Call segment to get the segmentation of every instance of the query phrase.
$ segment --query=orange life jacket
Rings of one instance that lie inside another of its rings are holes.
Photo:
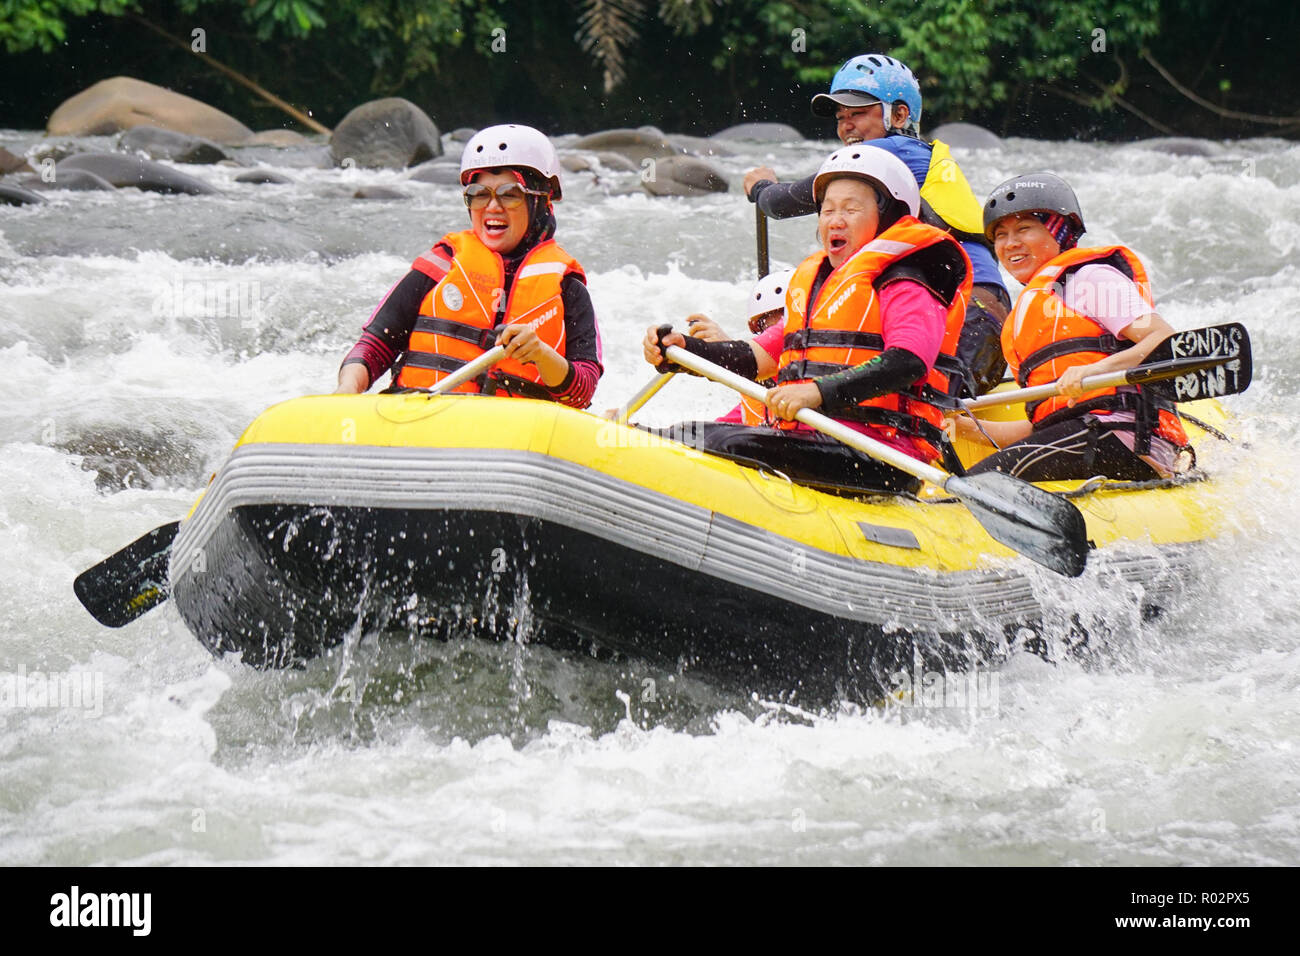
[[[1149,279],[1141,262],[1132,251],[1122,246],[1068,249],[1048,262],[1033,276],[1020,295],[1002,330],[1002,346],[1008,364],[1022,388],[1055,382],[1068,368],[1094,363],[1133,344],[1117,338],[1091,317],[1064,305],[1064,282],[1070,274],[1091,263],[1110,265],[1131,279],[1146,302],[1155,310]],[[1147,453],[1151,431],[1180,447],[1188,445],[1186,434],[1172,405],[1130,385],[1123,393],[1113,387],[1086,391],[1070,408],[1067,397],[1057,396],[1027,404],[1026,413],[1037,429],[1088,412],[1104,414],[1123,409],[1136,412],[1139,453]]]
[[[581,266],[553,240],[544,241],[530,250],[519,265],[508,293],[505,288],[505,268],[502,256],[488,249],[471,230],[446,235],[439,241],[454,250],[449,270],[425,297],[394,383],[400,387],[428,388],[493,346],[502,325],[515,323],[532,325],[541,340],[564,356],[565,330],[561,285],[563,278],[573,273],[586,280]],[[498,364],[489,375],[495,386],[488,390],[512,396],[551,399],[552,395],[540,386],[541,376],[536,365],[508,359]],[[453,391],[476,393],[482,390],[480,381],[469,381]]]
[[[949,391],[949,375],[960,368],[955,355],[972,286],[972,268],[967,254],[951,236],[910,216],[905,216],[834,269],[823,282],[813,303],[808,302],[810,291],[827,253],[820,251],[800,264],[787,290],[787,319],[777,381],[781,383],[806,381],[865,363],[884,351],[883,318],[875,283],[890,267],[907,262],[907,277],[922,281],[948,309],[939,358],[926,376],[908,390],[865,400],[847,412],[836,412],[835,418],[874,425],[891,438],[899,432],[914,437],[921,451],[934,460],[941,459],[943,412],[935,402]],[[791,429],[795,423],[781,421],[777,426]]]
[[[741,420],[743,424],[754,426],[773,424],[776,420],[771,414],[765,403],[756,399],[746,396],[742,396],[740,402]],[[770,387],[775,383],[769,380],[758,384]]]

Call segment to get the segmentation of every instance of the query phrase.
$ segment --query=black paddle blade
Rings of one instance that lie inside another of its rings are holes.
[[[1161,381],[1148,382],[1143,386],[1174,402],[1190,401],[1244,392],[1250,386],[1253,370],[1252,356],[1249,336],[1244,326],[1237,322],[1223,325],[1178,332],[1166,339],[1149,354],[1145,364],[1179,360],[1200,360],[1206,363],[1205,367]]]
[[[167,599],[169,595],[168,572],[172,545],[180,524],[173,522],[155,529],[83,573],[74,580],[74,591],[85,608],[103,625],[116,628],[124,626]]]
[[[946,490],[962,499],[992,538],[1057,573],[1072,577],[1079,576],[1085,568],[1088,551],[1086,524],[1082,514],[1070,501],[999,471],[951,478],[945,484]]]

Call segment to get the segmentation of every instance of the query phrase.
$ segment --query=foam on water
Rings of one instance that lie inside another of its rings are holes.
[[[380,297],[434,238],[465,223],[455,188],[401,183],[401,174],[281,166],[291,185],[242,187],[228,168],[187,169],[226,191],[217,197],[58,193],[46,208],[0,210],[0,620],[0,863],[681,862],[1168,864],[1300,863],[1298,717],[1300,522],[1293,492],[1300,478],[1295,398],[1300,386],[1300,148],[1275,139],[1211,145],[1213,156],[1177,157],[1143,147],[1019,141],[958,157],[977,192],[1033,167],[1065,171],[1077,188],[1095,242],[1125,241],[1148,260],[1161,311],[1177,329],[1243,320],[1255,343],[1255,386],[1232,400],[1240,441],[1204,444],[1201,460],[1218,475],[1228,534],[1204,547],[1181,605],[1152,622],[1139,615],[1140,595],[1098,565],[1076,582],[1029,571],[1055,611],[1045,636],[1059,648],[1077,641],[1076,619],[1093,634],[1085,652],[1050,665],[1025,653],[970,683],[954,675],[887,708],[809,714],[624,660],[575,661],[534,645],[415,641],[361,635],[300,671],[261,673],[208,657],[168,605],[117,632],[98,628],[72,597],[73,576],[149,529],[183,515],[247,423],[274,401],[331,389],[337,364]],[[638,344],[647,326],[705,312],[739,335],[754,258],[752,209],[734,191],[745,168],[766,161],[788,177],[813,171],[825,150],[810,145],[748,148],[716,161],[733,182],[733,193],[696,201],[615,194],[637,174],[568,175],[558,237],[585,264],[602,326],[606,368],[594,406],[617,406],[651,377]],[[731,394],[683,374],[653,400],[641,418],[655,424],[716,415],[734,403]],[[36,675],[100,675],[98,707],[15,706],[8,688]],[[793,266],[814,244],[811,221],[771,222],[773,262]],[[406,202],[353,202],[360,185],[390,185],[409,193]],[[11,150],[31,143],[32,134],[0,133]]]

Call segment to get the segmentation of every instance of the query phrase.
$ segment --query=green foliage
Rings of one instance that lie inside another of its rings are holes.
[[[828,83],[841,62],[858,53],[884,51],[909,64],[921,84],[927,112],[958,114],[1006,101],[1017,84],[1050,83],[1074,77],[1085,65],[1106,76],[1115,76],[1114,56],[1119,49],[1131,55],[1158,32],[1160,0],[867,0],[832,0],[795,6],[787,3],[752,0],[734,6],[743,19],[767,25],[772,33],[803,24],[809,38],[808,55],[802,59],[785,50],[780,61],[803,83]],[[1097,30],[1104,30],[1105,52],[1095,52]]]
[[[33,48],[49,53],[66,39],[66,19],[97,12],[117,16],[134,4],[127,0],[0,0],[0,41],[8,53],[19,53]]]
[[[1172,95],[1139,54],[1147,48],[1191,88],[1217,96],[1223,105],[1256,110],[1259,97],[1279,104],[1268,112],[1295,110],[1294,53],[1275,41],[1261,63],[1257,38],[1293,36],[1300,27],[1300,9],[1244,6],[1225,20],[1217,0],[569,0],[540,4],[532,0],[0,0],[0,49],[63,63],[68,86],[76,83],[78,65],[158,63],[154,80],[166,82],[179,72],[214,95],[228,92],[214,79],[180,60],[155,61],[159,38],[108,19],[133,12],[180,38],[203,26],[216,58],[327,116],[374,95],[402,95],[435,103],[471,124],[506,112],[536,114],[566,125],[637,120],[646,115],[701,125],[780,112],[797,122],[809,93],[823,88],[848,57],[873,50],[892,54],[911,66],[922,86],[926,127],[954,118],[1017,123],[1035,109],[1051,124],[1063,108],[1078,122],[1080,103],[1103,111],[1091,128],[1116,128],[1114,104],[1161,115],[1160,98]],[[89,29],[67,44],[73,22],[85,18]],[[508,50],[493,49],[494,31],[508,32]],[[111,38],[111,51],[97,50],[89,38]],[[1055,96],[1049,109],[1037,95],[1046,89]]]

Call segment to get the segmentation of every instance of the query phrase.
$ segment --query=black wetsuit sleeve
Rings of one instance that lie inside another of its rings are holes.
[[[757,380],[757,359],[750,339],[728,340],[716,342],[685,336],[684,350],[703,359],[750,380]]]
[[[910,351],[897,347],[886,349],[877,357],[865,363],[834,374],[813,379],[823,398],[821,411],[832,416],[865,400],[906,390],[926,375],[927,369],[922,359]]]
[[[754,186],[749,197],[768,216],[775,219],[782,219],[814,214],[818,211],[813,192],[814,175],[795,182],[779,182],[761,181]]]
[[[565,317],[565,357],[569,364],[569,370],[564,379],[554,387],[543,386],[561,403],[583,409],[589,405],[599,379],[604,372],[600,356],[600,337],[595,311],[585,284],[577,275],[568,275],[561,282],[561,294]]]
[[[420,304],[436,283],[432,278],[419,271],[412,270],[391,289],[364,327],[360,339],[344,360],[343,365],[358,363],[366,365],[371,385],[389,369],[400,354],[406,350],[418,316]]]
[[[601,366],[599,331],[594,307],[585,283],[577,275],[568,275],[562,280],[561,293],[565,314],[565,356],[571,360],[586,360]]]

